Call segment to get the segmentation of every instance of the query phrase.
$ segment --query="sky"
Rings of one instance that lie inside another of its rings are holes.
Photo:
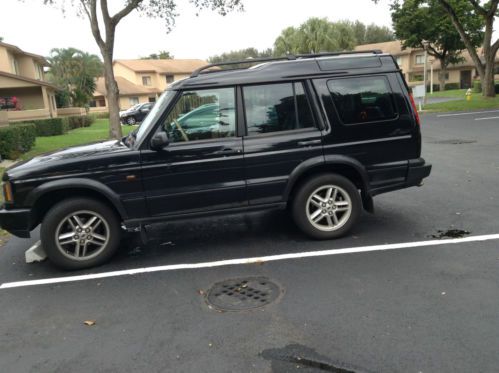
[[[304,1],[290,0],[243,0],[245,10],[221,16],[211,10],[204,10],[196,17],[196,10],[188,0],[177,0],[179,16],[172,31],[168,33],[162,20],[146,18],[135,12],[123,19],[118,26],[115,44],[115,59],[133,59],[163,50],[169,51],[177,58],[205,58],[225,52],[251,47],[262,49],[271,48],[276,38],[285,27],[299,25],[311,17],[325,17],[332,21],[347,19],[391,27],[388,0],[383,0],[376,4],[371,0],[308,0]],[[77,16],[70,7],[64,14],[59,8],[42,5],[44,0],[0,0],[0,37],[4,37],[4,42],[13,44],[26,51],[47,56],[52,48],[61,48],[74,47],[90,53],[100,54],[90,30],[88,20]],[[123,4],[125,0],[108,0],[114,7]],[[65,4],[71,0],[64,0]]]

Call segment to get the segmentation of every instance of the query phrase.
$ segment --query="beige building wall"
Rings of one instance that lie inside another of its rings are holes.
[[[33,58],[26,56],[22,56],[17,58],[19,69],[19,75],[33,79],[38,79],[36,71],[35,63],[33,59]]]
[[[11,66],[9,57],[10,55],[5,47],[0,46],[0,71],[3,71],[11,73]]]
[[[123,77],[128,80],[138,85],[137,80],[136,73],[132,70],[119,63],[115,63],[113,66],[114,75]]]

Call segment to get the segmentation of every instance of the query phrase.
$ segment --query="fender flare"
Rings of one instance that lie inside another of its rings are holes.
[[[346,166],[355,170],[360,176],[362,184],[362,194],[366,197],[370,196],[369,181],[367,171],[361,163],[355,159],[347,156],[339,155],[327,155],[323,158],[322,156],[311,158],[303,162],[294,169],[290,175],[284,193],[284,200],[287,201],[296,182],[307,172],[316,168],[327,165],[335,166],[336,165]]]
[[[41,197],[47,193],[59,190],[70,189],[84,189],[99,193],[101,195],[109,201],[116,209],[124,220],[128,217],[125,209],[118,195],[106,185],[94,180],[82,178],[69,178],[71,179],[66,179],[47,182],[37,187],[30,192],[26,198],[25,203],[28,206],[34,206]]]

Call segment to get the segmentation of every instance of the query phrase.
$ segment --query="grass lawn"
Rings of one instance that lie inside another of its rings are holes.
[[[89,127],[76,129],[71,131],[64,135],[45,137],[37,137],[35,147],[30,151],[22,156],[22,160],[29,159],[40,154],[64,148],[108,139],[109,121],[108,119],[97,119],[96,122]],[[123,135],[127,134],[135,128],[131,126],[122,126]]]
[[[428,97],[458,97],[462,99],[445,102],[428,104],[424,108],[425,111],[440,112],[463,111],[471,111],[487,109],[499,109],[499,94],[494,98],[485,98],[479,93],[473,93],[471,101],[467,101],[465,96],[466,90],[451,90],[453,91],[436,92]]]

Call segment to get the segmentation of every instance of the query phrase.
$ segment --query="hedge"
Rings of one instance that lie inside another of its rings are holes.
[[[455,90],[460,89],[460,83],[449,83],[445,84],[445,90]]]
[[[22,154],[28,152],[34,146],[37,132],[35,124],[29,123],[25,124],[17,124],[6,127],[0,128],[0,157],[15,160]]]
[[[65,118],[67,125],[68,129],[71,130],[84,127],[90,127],[95,121],[95,117],[86,115],[88,116],[73,116]]]
[[[109,119],[109,112],[95,112],[90,115],[97,119]]]
[[[68,129],[67,122],[62,118],[52,118],[50,119],[38,120],[32,121],[36,126],[36,135],[40,137],[54,136],[58,135],[62,135],[66,133]]]

